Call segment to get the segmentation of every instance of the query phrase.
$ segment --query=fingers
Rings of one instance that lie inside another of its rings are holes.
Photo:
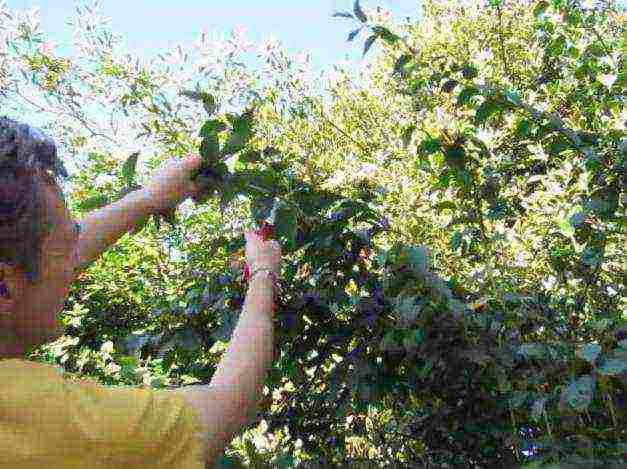
[[[195,170],[199,168],[202,163],[202,158],[200,155],[194,154],[188,154],[188,155],[181,159],[185,165],[187,167],[191,170]]]

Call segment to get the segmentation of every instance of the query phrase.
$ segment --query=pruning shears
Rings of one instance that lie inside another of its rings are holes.
[[[275,234],[275,226],[277,213],[280,205],[280,202],[278,198],[275,198],[274,201],[273,206],[269,215],[254,232],[259,236],[265,241],[271,239]],[[244,280],[249,281],[251,274],[250,268],[247,263],[244,268]]]

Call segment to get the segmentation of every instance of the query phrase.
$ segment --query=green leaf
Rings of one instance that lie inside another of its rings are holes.
[[[401,252],[401,260],[415,273],[421,276],[425,275],[428,270],[429,256],[429,252],[427,248],[423,246],[405,246]]]
[[[596,386],[596,381],[591,375],[585,375],[573,381],[562,391],[561,400],[562,406],[567,405],[579,412],[585,411],[591,403],[593,398]]]
[[[221,324],[211,335],[214,340],[226,343],[230,340],[233,333],[237,325],[238,316],[230,311],[224,311],[221,315]]]
[[[205,122],[202,128],[201,127],[200,135],[204,137],[214,134],[218,132],[224,131],[227,127],[225,123],[216,119],[212,119],[214,120],[209,120]]]
[[[350,32],[347,39],[347,42],[351,42],[356,38],[363,28],[361,27],[351,32]]]
[[[379,345],[379,349],[384,352],[388,352],[393,353],[401,352],[404,350],[402,346],[397,338],[398,334],[396,331],[388,331],[384,336],[381,341]]]
[[[597,373],[608,376],[615,376],[619,375],[623,373],[627,373],[627,360],[619,358],[611,358],[605,360],[597,369]]]
[[[131,154],[125,162],[122,168],[122,175],[124,179],[127,186],[135,185],[136,176],[136,172],[138,160],[140,153],[136,152]]]
[[[576,351],[576,355],[580,358],[584,360],[593,365],[601,352],[601,346],[597,344],[591,343],[587,344],[580,349]]]
[[[465,148],[461,145],[455,144],[457,145],[451,145],[445,148],[444,154],[446,162],[451,166],[455,168],[463,168],[465,164],[466,158],[466,152]]]
[[[412,137],[417,128],[416,125],[412,124],[402,131],[402,139],[404,147],[406,148],[410,145]]]
[[[544,1],[539,1],[535,8],[534,7],[533,13],[536,18],[543,14],[547,9],[548,9],[549,5],[548,1],[542,0]]]
[[[245,147],[253,136],[254,114],[252,110],[250,110],[240,116],[230,118],[233,128],[232,132],[229,136],[224,146],[224,154],[227,155],[237,153]]]
[[[458,80],[449,79],[451,80],[446,81],[442,86],[442,91],[446,93],[451,93],[455,88],[458,84]]]
[[[604,251],[602,247],[591,245],[584,248],[581,259],[583,263],[593,269],[595,269],[603,263],[604,259]]]
[[[539,343],[526,343],[521,345],[518,351],[519,354],[526,358],[543,359],[546,357],[546,349],[544,345]]]
[[[202,158],[205,164],[209,166],[213,165],[220,157],[220,151],[218,137],[216,134],[211,134],[204,137],[201,143],[199,151]]]
[[[206,112],[210,115],[212,115],[216,112],[217,108],[217,103],[215,97],[208,93],[202,93],[202,100],[203,106]]]
[[[368,18],[361,7],[360,2],[359,0],[355,0],[354,7],[354,11],[355,17],[357,17],[362,23],[366,23],[368,20]]]
[[[449,243],[450,246],[453,251],[456,251],[462,246],[464,238],[462,233],[458,231],[453,234]]]
[[[522,100],[518,92],[514,90],[510,90],[506,92],[506,98],[507,102],[514,106],[519,106],[522,104]]]
[[[417,304],[417,298],[414,296],[398,296],[395,301],[394,310],[398,315],[401,325],[407,327],[414,324],[420,312],[420,308]]]
[[[419,150],[427,155],[433,154],[441,149],[441,141],[436,138],[428,138],[420,144]]]
[[[363,56],[365,57],[368,52],[378,37],[377,35],[372,35],[366,40],[364,45]]]
[[[411,54],[404,54],[399,57],[396,62],[393,69],[393,75],[395,75],[401,73],[406,65],[414,58]]]
[[[403,345],[406,351],[414,351],[417,347],[421,345],[424,340],[424,335],[421,329],[415,329],[406,332],[403,338]]]
[[[527,391],[514,391],[509,399],[509,404],[511,409],[516,409],[522,406],[526,401],[529,394]]]
[[[296,245],[296,238],[298,227],[298,220],[296,210],[292,207],[286,204],[283,204],[277,209],[275,223],[276,237],[283,238],[286,240],[286,244],[289,250],[295,249]]]
[[[529,120],[523,119],[518,122],[518,123],[516,127],[516,134],[521,137],[526,137],[530,135],[531,133],[531,123]]]
[[[477,68],[471,65],[467,65],[462,68],[462,76],[466,79],[472,79],[478,77],[478,73]]]
[[[79,203],[77,208],[82,211],[89,211],[103,207],[110,203],[110,200],[108,196],[104,194],[100,194],[88,198],[84,200]]]
[[[475,116],[476,121],[478,124],[482,124],[486,122],[489,118],[498,112],[500,108],[496,103],[490,100],[486,100],[477,110]]]
[[[386,42],[391,45],[392,45],[399,41],[401,38],[397,35],[392,32],[387,28],[380,26],[376,26],[372,28],[374,34],[382,38]]]
[[[458,94],[457,104],[461,106],[467,105],[471,100],[475,96],[479,94],[479,90],[474,86],[468,86],[463,88],[459,95]]]

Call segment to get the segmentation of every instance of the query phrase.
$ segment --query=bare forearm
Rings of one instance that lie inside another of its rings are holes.
[[[212,380],[211,386],[232,389],[236,392],[241,409],[246,409],[248,416],[254,411],[261,397],[266,376],[273,359],[273,338],[274,333],[272,317],[273,299],[273,290],[272,281],[264,276],[257,276],[252,279],[242,313],[227,350],[224,355]]]
[[[80,220],[81,234],[78,247],[80,268],[84,268],[123,236],[157,210],[149,194],[143,189],[129,194],[122,199],[103,208],[90,213]]]

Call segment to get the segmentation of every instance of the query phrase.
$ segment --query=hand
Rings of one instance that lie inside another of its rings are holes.
[[[197,196],[203,188],[192,180],[193,175],[200,167],[202,163],[201,157],[196,155],[190,155],[183,158],[172,158],[167,161],[156,171],[151,180],[144,190],[157,211],[161,211],[174,208],[189,197]]]
[[[268,269],[277,276],[280,274],[281,262],[281,249],[278,241],[266,241],[254,231],[250,231],[245,234],[246,240],[246,261],[251,273],[259,269]]]

